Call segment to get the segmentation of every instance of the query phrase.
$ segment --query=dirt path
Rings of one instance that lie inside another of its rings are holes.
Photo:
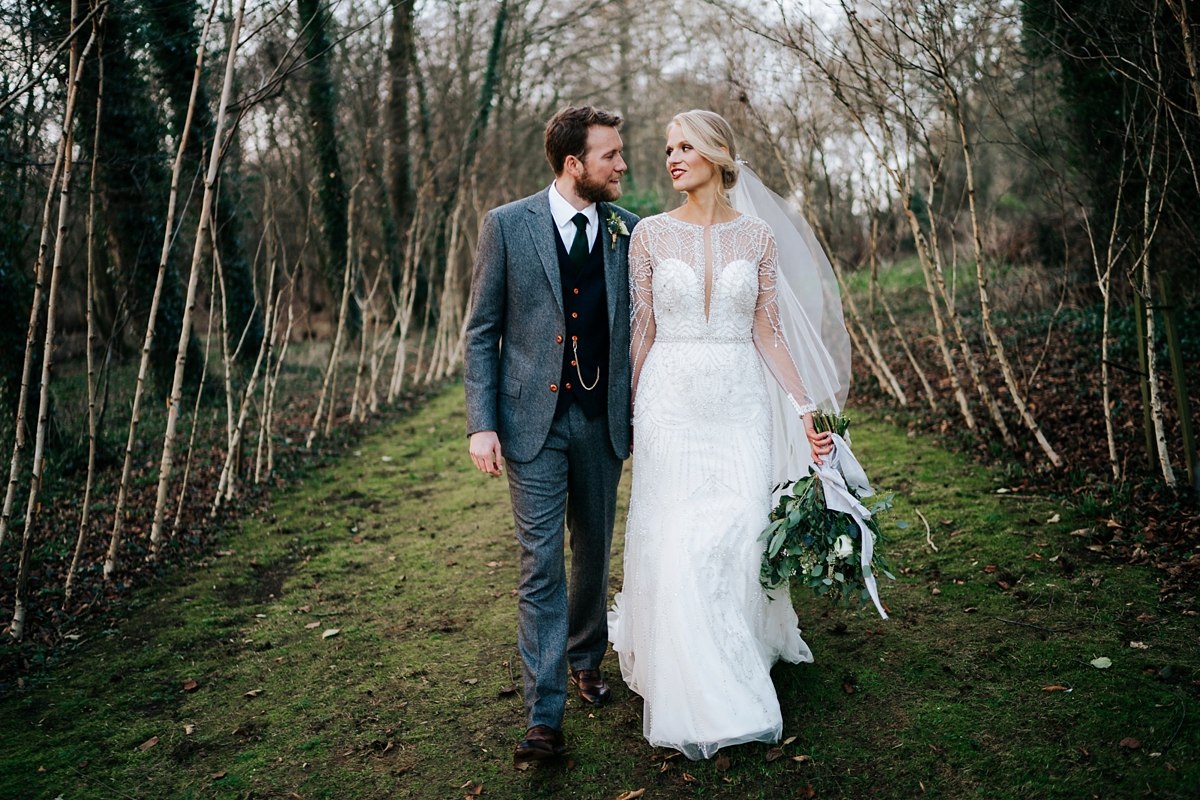
[[[620,685],[613,704],[592,714],[572,700],[565,723],[572,757],[555,766],[515,771],[509,754],[523,727],[520,696],[510,690],[516,670],[516,552],[505,484],[470,470],[462,434],[462,388],[454,388],[407,421],[379,431],[334,467],[277,497],[269,513],[248,521],[199,567],[139,596],[107,628],[79,631],[75,652],[48,671],[31,664],[24,686],[0,701],[0,798],[461,798],[482,783],[482,798],[568,797],[615,798],[626,790],[646,789],[645,798],[944,797],[1189,797],[1200,782],[1198,617],[1160,615],[1152,571],[1098,561],[1057,502],[1000,494],[993,474],[881,420],[859,419],[852,429],[856,451],[876,485],[898,494],[887,548],[900,579],[881,588],[893,620],[835,609],[797,592],[795,602],[816,664],[775,668],[788,738],[779,755],[763,744],[732,748],[727,771],[648,747],[641,738],[640,700]],[[612,590],[621,584],[622,529],[614,545]],[[937,552],[929,548],[919,510],[929,522]],[[1089,663],[1102,655],[1113,662],[1106,670]],[[604,667],[620,683],[611,652]]]

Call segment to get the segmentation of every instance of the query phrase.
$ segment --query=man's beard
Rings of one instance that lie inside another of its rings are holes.
[[[576,182],[575,193],[583,200],[589,203],[612,202],[618,199],[621,194],[620,184],[611,184],[607,181],[595,181],[585,166],[583,174]]]

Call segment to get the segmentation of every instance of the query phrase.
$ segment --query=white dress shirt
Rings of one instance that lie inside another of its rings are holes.
[[[561,239],[569,254],[577,233],[576,225],[572,220],[577,213],[583,213],[587,218],[588,251],[591,252],[598,234],[599,221],[597,205],[593,203],[580,211],[573,206],[558,192],[555,181],[549,188],[548,197],[551,213]]]

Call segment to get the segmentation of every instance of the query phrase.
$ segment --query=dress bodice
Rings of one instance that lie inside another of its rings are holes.
[[[761,219],[746,215],[706,226],[684,222],[666,213],[643,219],[635,229],[630,245],[629,273],[631,286],[633,382],[635,396],[642,365],[654,343],[754,343],[766,366],[791,399],[798,412],[810,411],[807,395],[782,332],[776,295],[777,251],[771,227]]]
[[[708,229],[711,260],[706,257],[706,229],[664,214],[647,221],[652,267],[651,281],[657,341],[750,341],[759,292],[759,264],[763,261],[771,230],[758,219],[743,216],[729,222],[715,224]],[[707,270],[708,263],[712,263],[711,282]]]

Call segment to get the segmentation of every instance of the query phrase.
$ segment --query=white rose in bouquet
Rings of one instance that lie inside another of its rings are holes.
[[[845,559],[853,554],[853,543],[848,535],[842,534],[836,541],[834,547],[834,555],[839,559]]]

